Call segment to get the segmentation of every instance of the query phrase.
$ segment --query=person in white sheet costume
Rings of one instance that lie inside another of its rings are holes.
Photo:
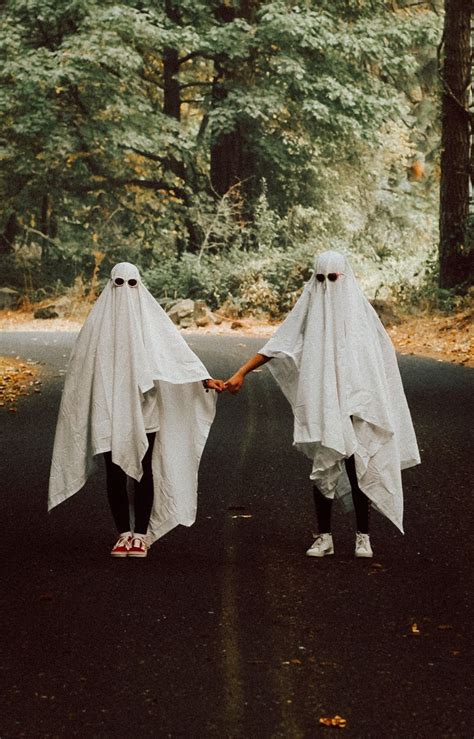
[[[197,502],[197,478],[200,459],[215,413],[215,396],[206,389],[223,390],[223,381],[210,379],[208,371],[190,348],[166,314],[141,281],[138,269],[130,263],[120,263],[113,268],[110,279],[95,304],[78,337],[70,359],[58,417],[50,475],[48,509],[50,510],[82,488],[94,467],[94,456],[103,454],[106,462],[108,498],[120,536],[111,553],[115,556],[146,556],[148,546],[178,524],[189,526],[195,521]],[[127,491],[127,476],[135,480],[135,530],[131,531]]]
[[[347,258],[336,251],[327,251],[315,258],[315,271],[289,315],[265,346],[227,381],[226,387],[233,394],[238,392],[247,373],[272,359],[269,368],[292,407],[294,418],[294,445],[312,461],[311,479],[314,483],[314,494],[320,534],[306,554],[319,557],[334,553],[330,523],[332,501],[335,496],[345,498],[352,490],[357,526],[355,555],[361,557],[372,557],[368,528],[370,504],[386,516],[403,532],[403,500],[401,470],[420,463],[416,439],[402,384],[393,346],[375,311],[360,290]]]

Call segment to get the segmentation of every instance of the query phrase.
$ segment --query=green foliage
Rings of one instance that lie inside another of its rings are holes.
[[[433,195],[436,173],[435,49],[440,22],[428,6],[399,12],[373,0],[327,2],[259,1],[245,15],[237,2],[182,0],[171,2],[92,0],[6,0],[0,22],[0,234],[14,213],[18,223],[13,241],[3,246],[11,261],[31,271],[33,280],[72,282],[78,274],[91,274],[95,252],[105,253],[104,270],[118,258],[140,263],[157,292],[205,297],[214,305],[230,299],[243,308],[266,304],[273,313],[286,309],[294,300],[316,248],[338,246],[374,264],[374,283],[395,283],[399,263],[415,264],[432,244],[436,207]],[[235,159],[246,162],[247,174],[222,197],[217,195],[212,178],[212,159],[224,133],[239,140]],[[171,50],[178,61],[171,77],[178,86],[178,115],[168,112],[165,67]],[[410,182],[406,175],[413,160],[421,156],[426,165],[423,181]]]

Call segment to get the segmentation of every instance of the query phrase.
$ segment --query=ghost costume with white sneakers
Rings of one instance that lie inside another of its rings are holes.
[[[343,460],[354,455],[359,486],[377,508],[403,532],[403,499],[401,470],[418,464],[420,460],[415,434],[403,387],[393,346],[375,311],[361,291],[346,257],[338,252],[327,251],[317,257],[313,276],[306,285],[301,296],[287,318],[259,353],[273,359],[268,366],[292,407],[294,416],[294,445],[312,461],[311,478],[322,493],[329,498],[340,497],[347,501],[350,486]],[[318,281],[315,274],[324,275],[324,281]]]
[[[211,376],[164,311],[141,281],[138,269],[130,263],[120,263],[113,268],[110,280],[100,295],[79,334],[69,362],[57,424],[49,484],[49,510],[81,489],[94,468],[94,456],[110,451],[114,462],[129,476],[139,481],[143,474],[142,461],[148,446],[147,432],[157,432],[152,454],[154,501],[147,536],[149,544],[179,524],[191,526],[196,519],[198,469],[202,452],[215,414],[216,401],[214,393],[206,393],[201,382]]]

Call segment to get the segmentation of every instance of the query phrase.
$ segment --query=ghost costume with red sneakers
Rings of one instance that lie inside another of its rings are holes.
[[[96,302],[78,337],[70,359],[57,424],[50,477],[48,510],[50,510],[82,488],[93,469],[95,456],[111,450],[113,462],[138,482],[143,474],[142,461],[148,446],[146,432],[157,431],[152,456],[154,499],[147,539],[151,543],[179,524],[191,526],[196,518],[198,469],[201,455],[215,414],[215,393],[206,393],[201,382],[210,377],[209,372],[189,347],[175,326],[142,282],[137,268],[128,262],[113,267],[111,278]]]
[[[376,507],[403,532],[403,499],[401,470],[418,464],[420,460],[414,429],[404,392],[393,346],[375,311],[361,291],[346,257],[338,252],[329,251],[317,256],[314,276],[308,281],[300,298],[283,323],[259,353],[273,359],[267,365],[292,406],[294,417],[294,445],[313,462],[311,478],[325,496],[347,498],[350,488],[343,460],[354,455],[359,486]]]

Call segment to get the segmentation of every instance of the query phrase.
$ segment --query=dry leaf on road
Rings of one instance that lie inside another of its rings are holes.
[[[322,717],[319,719],[319,723],[326,726],[333,727],[341,728],[345,728],[347,724],[347,720],[342,717],[338,715],[333,716],[335,717]]]

